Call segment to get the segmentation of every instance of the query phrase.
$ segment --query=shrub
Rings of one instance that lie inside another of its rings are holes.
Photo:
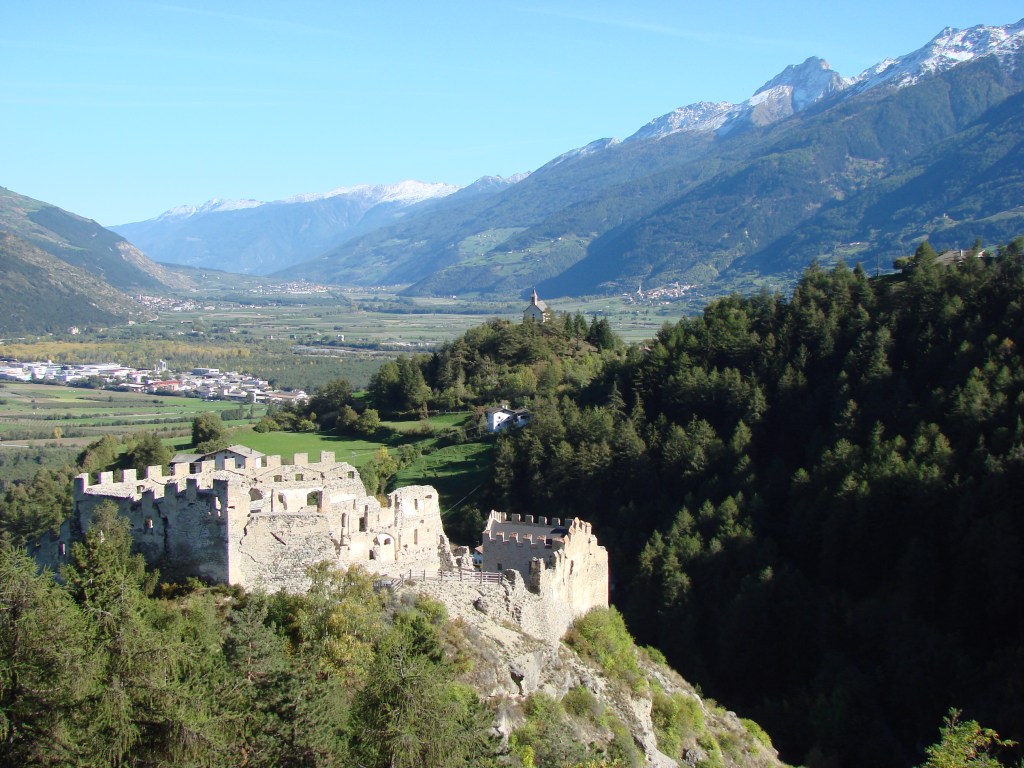
[[[609,727],[613,734],[613,738],[607,749],[607,754],[614,766],[628,766],[632,768],[638,768],[644,764],[644,756],[635,743],[626,725],[616,717],[611,717]]]
[[[640,650],[643,655],[653,664],[660,667],[669,667],[667,659],[663,653],[658,649],[652,646],[643,646]]]
[[[698,764],[699,768],[724,768],[725,762],[723,754],[719,744],[713,735],[708,733],[698,739],[698,744],[705,752],[707,757]]]
[[[610,678],[623,682],[636,692],[646,689],[647,683],[638,666],[636,646],[625,625],[623,618],[615,607],[607,609],[595,609],[577,621],[567,634],[565,641],[580,654],[597,662]]]
[[[683,740],[689,737],[703,737],[705,728],[703,711],[697,698],[681,693],[671,695],[655,690],[652,707],[652,717],[659,748],[664,753],[674,757],[681,755]]]
[[[573,764],[580,762],[587,757],[586,746],[573,739],[571,729],[567,728],[564,713],[560,703],[549,695],[536,691],[524,701],[523,709],[527,719],[526,723],[514,732],[510,744],[512,752],[520,757],[523,766],[527,764],[524,758],[528,755],[539,766]]]
[[[603,707],[591,691],[584,686],[578,686],[569,690],[562,699],[562,706],[569,714],[579,718],[584,718],[603,726]]]
[[[757,722],[742,717],[741,722],[751,737],[760,743],[769,750],[774,750],[771,740],[769,736]]]

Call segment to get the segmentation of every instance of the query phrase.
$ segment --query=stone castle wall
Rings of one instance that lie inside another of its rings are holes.
[[[483,534],[482,551],[483,571],[514,571],[520,575],[529,591],[540,597],[530,611],[540,614],[530,619],[537,626],[546,627],[546,638],[557,640],[573,621],[595,607],[607,607],[609,596],[609,575],[607,550],[599,545],[589,523],[578,520],[512,515],[492,511]]]
[[[333,452],[322,452],[316,462],[299,453],[287,465],[277,456],[219,457],[214,461],[178,462],[167,475],[158,467],[150,467],[141,475],[126,469],[116,481],[114,473],[101,472],[96,483],[86,473],[75,478],[73,511],[57,535],[47,536],[33,551],[39,565],[56,570],[70,557],[72,544],[89,530],[98,505],[111,501],[129,522],[136,549],[169,580],[197,577],[207,582],[237,584],[249,589],[303,591],[309,586],[307,567],[325,561],[342,568],[357,564],[383,576],[452,569],[454,562],[441,522],[438,494],[431,486],[409,486],[380,498],[367,495],[357,471],[351,464],[335,461]],[[555,643],[573,621],[594,607],[608,606],[608,556],[585,521],[491,513],[482,537],[482,569],[507,575],[496,588],[505,596],[487,610],[504,611],[527,632]],[[447,580],[442,589],[453,589],[453,582]]]
[[[408,568],[432,570],[451,566],[447,540],[442,529],[437,491],[427,485],[401,488],[382,501],[367,495],[357,472],[350,464],[335,461],[333,452],[324,452],[312,463],[306,454],[296,454],[289,465],[272,456],[174,464],[170,475],[153,466],[140,478],[134,470],[126,470],[118,482],[112,473],[102,473],[95,484],[84,474],[75,479],[74,510],[57,535],[41,542],[35,554],[39,564],[56,570],[69,556],[71,543],[89,529],[97,505],[112,500],[130,524],[136,548],[169,579],[194,576],[210,582],[231,583],[251,588],[301,590],[307,586],[306,567],[325,560],[342,567],[357,563],[377,573],[399,572]]]

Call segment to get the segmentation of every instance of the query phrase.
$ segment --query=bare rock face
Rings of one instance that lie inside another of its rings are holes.
[[[738,717],[704,701],[697,691],[674,671],[651,660],[638,650],[638,661],[647,686],[638,691],[608,677],[598,665],[580,656],[557,636],[552,638],[550,625],[545,619],[544,598],[530,591],[516,571],[499,583],[460,584],[456,581],[408,583],[401,588],[442,602],[459,628],[463,650],[470,647],[474,662],[465,679],[492,703],[495,714],[494,731],[506,745],[513,732],[527,721],[523,706],[531,696],[541,694],[562,701],[573,689],[586,688],[596,699],[605,719],[623,722],[648,767],[665,768],[698,764],[709,758],[707,744],[726,744],[718,750],[725,766],[750,768],[775,768],[781,765],[774,750],[752,737]],[[684,740],[675,756],[660,751],[653,716],[655,691],[667,696],[684,696],[700,713],[702,731]],[[606,743],[615,738],[608,726],[571,718],[569,727],[578,729],[571,737],[583,743]]]

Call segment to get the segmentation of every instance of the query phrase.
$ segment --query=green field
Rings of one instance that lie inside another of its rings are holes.
[[[105,434],[119,435],[142,430],[157,430],[165,434],[182,433],[190,430],[192,419],[200,413],[211,411],[221,413],[239,408],[237,404],[224,401],[206,401],[196,398],[174,397],[17,382],[1,382],[0,387],[0,440],[10,443],[54,442],[61,444],[82,445]],[[262,406],[254,408],[254,415],[262,413]],[[228,425],[244,423],[227,421]]]
[[[467,443],[460,445],[447,446],[428,454],[424,454],[411,464],[397,473],[394,482],[396,487],[417,484],[432,485],[439,491],[443,516],[457,505],[471,503],[480,493],[482,484],[489,479],[493,447],[491,443]]]
[[[269,455],[280,455],[284,461],[290,460],[295,453],[307,453],[311,459],[316,459],[322,451],[333,451],[337,460],[347,462],[359,468],[371,459],[373,455],[380,447],[394,443],[362,440],[312,432],[305,433],[279,432],[256,433],[248,426],[232,430],[230,437],[232,443],[244,445]],[[187,442],[178,450],[189,450]]]

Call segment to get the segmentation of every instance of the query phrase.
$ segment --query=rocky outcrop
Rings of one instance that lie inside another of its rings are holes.
[[[474,662],[465,680],[494,705],[496,730],[505,741],[526,722],[524,707],[530,697],[539,694],[562,700],[574,690],[584,688],[597,699],[607,721],[616,720],[624,724],[648,766],[664,767],[711,764],[720,756],[722,765],[752,768],[774,768],[782,765],[772,747],[761,742],[735,713],[724,711],[703,697],[674,671],[635,649],[643,680],[638,691],[608,676],[597,664],[581,656],[556,636],[552,639],[552,627],[544,620],[543,598],[531,592],[517,571],[509,571],[506,578],[496,583],[474,583],[451,580],[403,583],[398,592],[425,596],[443,603],[457,626],[460,650],[471,655]],[[653,717],[655,694],[664,697],[683,696],[699,710],[702,724],[680,740],[678,754],[669,756],[661,751]],[[574,737],[585,743],[602,743],[614,738],[609,726],[569,717],[570,726],[579,730]]]

